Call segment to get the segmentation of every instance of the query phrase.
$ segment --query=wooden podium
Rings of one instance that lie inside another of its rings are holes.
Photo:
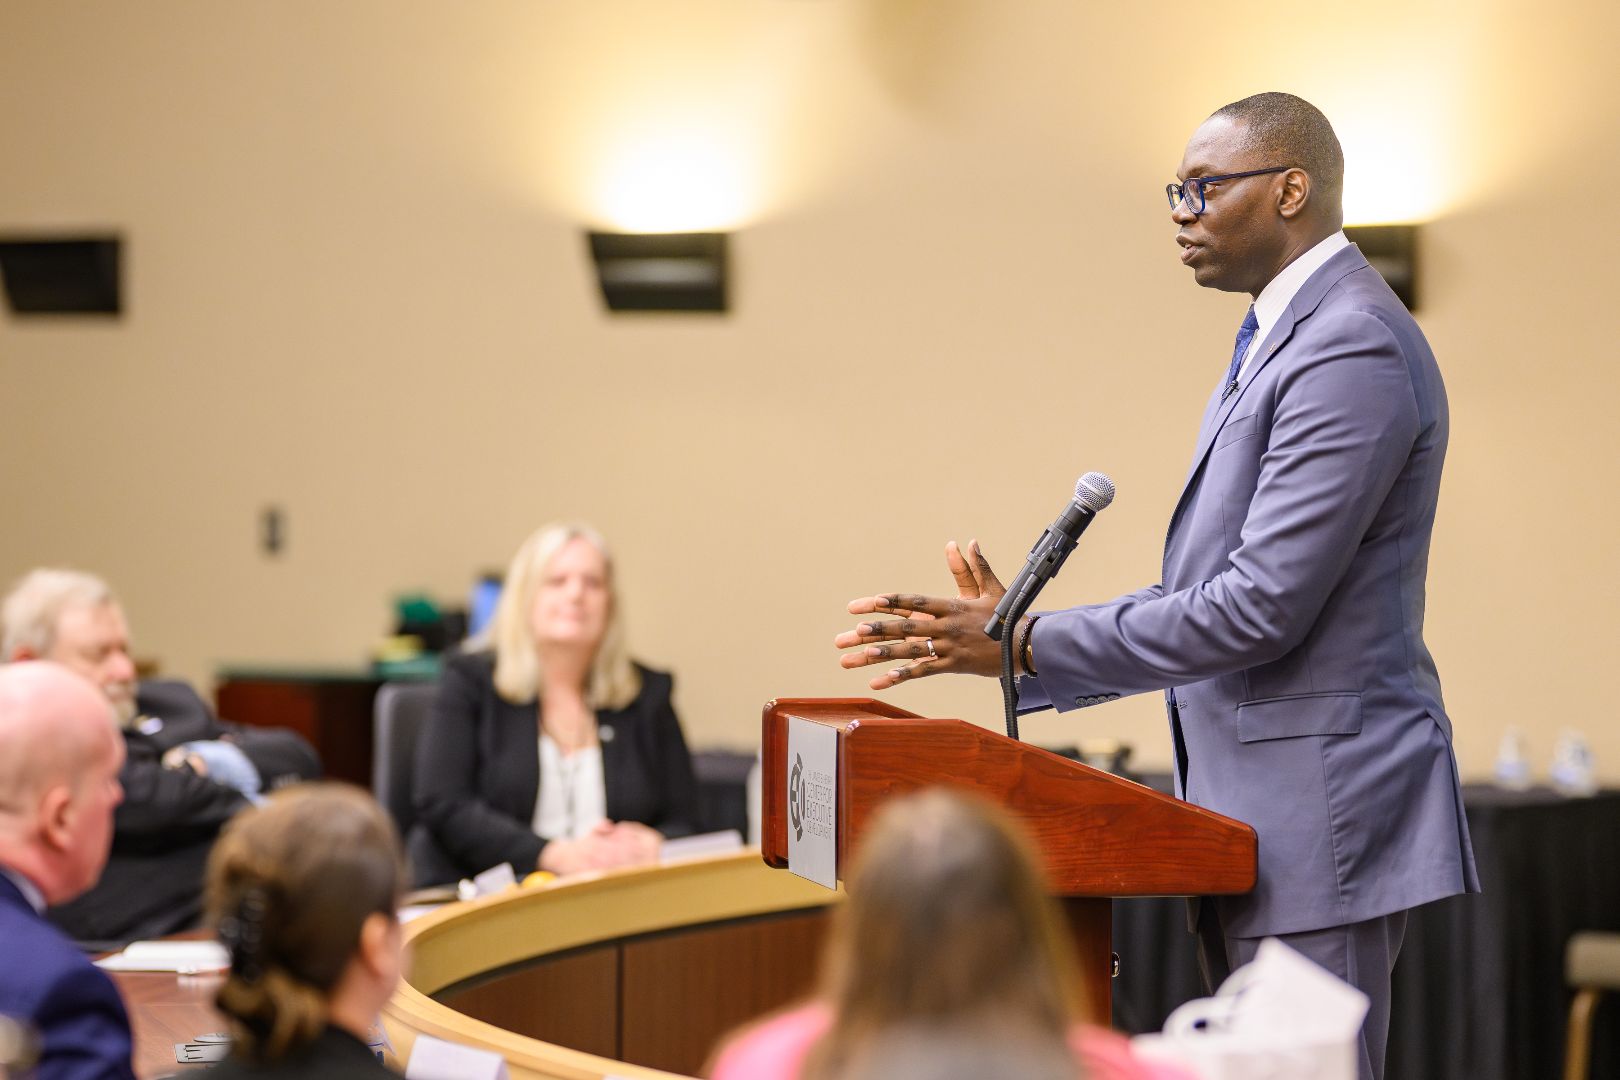
[[[764,707],[762,741],[762,855],[769,866],[787,869],[790,822],[789,792],[795,763],[788,760],[789,726],[796,719],[836,732],[836,780],[832,806],[838,880],[843,880],[862,835],[879,805],[891,796],[926,787],[943,786],[974,790],[1002,806],[1025,825],[1044,858],[1049,887],[1066,909],[1077,946],[1082,980],[1096,1023],[1109,1022],[1112,967],[1111,897],[1240,894],[1252,889],[1256,875],[1256,835],[1248,825],[958,719],[928,719],[874,699],[801,699],[775,699]]]

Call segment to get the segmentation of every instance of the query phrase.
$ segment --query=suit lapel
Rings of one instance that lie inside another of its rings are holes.
[[[1354,244],[1336,254],[1307,279],[1256,351],[1237,392],[1224,399],[1214,398],[1206,412],[1190,467],[1167,533],[1166,546],[1191,492],[1195,481],[1222,427],[1263,369],[1291,338],[1298,323],[1314,312],[1331,287],[1348,274],[1369,265]]]
[[[539,755],[539,714],[537,700],[514,704],[495,694],[493,702],[498,715],[493,751],[498,757],[492,764],[492,771],[509,779],[501,785],[510,801],[507,810],[522,821],[528,821],[533,815],[540,786]]]
[[[1216,436],[1265,365],[1292,335],[1295,325],[1294,313],[1291,306],[1283,313],[1252,358],[1237,391],[1217,402],[1213,415],[1208,415],[1200,433],[1184,488],[1189,485],[1208,453]]]
[[[630,713],[628,708],[619,710],[598,710],[596,715],[598,740],[601,752],[605,792],[605,811],[609,820],[618,821],[622,815],[624,785],[615,781],[624,767],[625,738],[628,726],[625,722]]]

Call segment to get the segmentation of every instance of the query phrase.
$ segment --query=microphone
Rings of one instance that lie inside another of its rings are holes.
[[[1115,495],[1115,486],[1109,477],[1099,472],[1087,472],[1077,481],[1073,500],[1043,533],[1029,553],[1025,563],[998,604],[984,631],[993,641],[1001,639],[1013,609],[1027,588],[1029,594],[1022,598],[1026,609],[1047,581],[1054,577],[1095,515],[1111,503]]]

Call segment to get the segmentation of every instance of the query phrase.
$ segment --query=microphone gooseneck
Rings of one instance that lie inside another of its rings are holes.
[[[1043,533],[1029,553],[1024,565],[999,602],[983,632],[1001,643],[1001,680],[1007,735],[1016,741],[1019,737],[1017,718],[1017,695],[1014,676],[1013,637],[1012,629],[1023,616],[1047,581],[1056,575],[1090,521],[1113,501],[1117,489],[1110,478],[1099,472],[1087,472],[1077,481],[1073,500]]]

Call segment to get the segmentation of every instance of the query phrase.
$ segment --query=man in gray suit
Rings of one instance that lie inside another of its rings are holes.
[[[1328,121],[1313,105],[1273,92],[1243,99],[1216,112],[1192,136],[1169,196],[1183,260],[1202,286],[1254,296],[1226,374],[1211,396],[1166,543],[1162,583],[1103,604],[1032,616],[1014,627],[1021,711],[1052,706],[1062,711],[1151,690],[1165,690],[1173,738],[1178,796],[1253,825],[1259,837],[1258,884],[1250,894],[1194,903],[1201,959],[1210,982],[1252,958],[1262,937],[1278,937],[1370,995],[1371,1009],[1363,1032],[1362,1077],[1382,1076],[1392,971],[1410,907],[1478,888],[1437,669],[1422,637],[1427,562],[1448,429],[1446,395],[1433,355],[1410,314],[1342,232],[1343,156]],[[885,664],[874,690],[944,671],[997,675],[1000,647],[981,631],[1003,589],[975,544],[964,555],[952,542],[946,555],[960,592],[954,600],[895,593],[852,601],[850,612],[900,615],[862,623],[837,639],[844,667]]]

